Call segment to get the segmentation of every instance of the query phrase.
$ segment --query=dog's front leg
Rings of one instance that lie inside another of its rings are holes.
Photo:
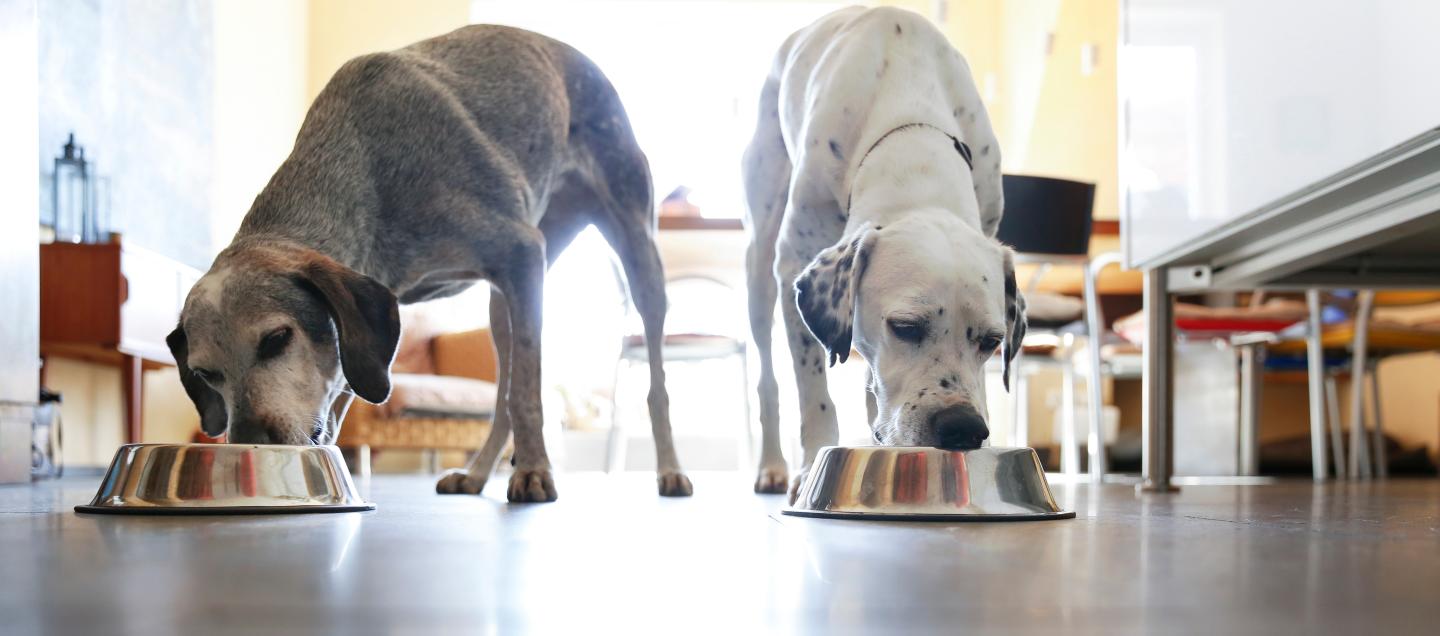
[[[838,420],[832,399],[828,391],[826,351],[814,337],[805,323],[797,305],[794,281],[805,265],[781,255],[777,270],[781,283],[780,287],[782,311],[798,389],[801,415],[801,439],[804,456],[801,468],[791,482],[789,493],[791,502],[795,500],[799,488],[820,448],[838,444]]]
[[[507,392],[503,388],[508,386],[510,355],[512,338],[508,305],[503,294],[495,291],[491,294],[489,311],[492,337],[497,353],[497,370],[496,385],[502,389],[497,392],[497,399],[490,433],[482,449],[475,454],[464,469],[452,469],[441,476],[436,485],[436,492],[442,494],[479,494],[496,468],[500,455],[510,439],[511,426],[508,408]]]
[[[500,292],[506,296],[511,332],[507,387],[501,387],[507,394],[507,407],[514,438],[515,452],[515,469],[510,481],[507,496],[511,502],[553,502],[557,497],[542,434],[543,415],[541,403],[541,337],[543,290],[546,263],[544,243],[536,234],[533,241],[522,241],[505,252],[511,257],[496,282]]]

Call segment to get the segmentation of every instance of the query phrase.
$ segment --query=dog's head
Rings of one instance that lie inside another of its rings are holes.
[[[373,403],[385,402],[390,392],[389,368],[395,354],[400,331],[397,299],[385,286],[317,252],[301,248],[259,247],[227,251],[189,293],[178,327],[167,338],[186,391],[200,412],[202,428],[211,437],[228,432],[229,441],[238,443],[331,444],[338,433],[338,416],[331,408],[349,385],[356,396]]]
[[[819,254],[795,281],[798,309],[811,332],[827,349],[831,363],[846,360],[853,345],[869,364],[878,412],[872,427],[875,440],[883,444],[974,448],[988,437],[983,367],[998,351],[1004,358],[1004,379],[1008,390],[1010,362],[1018,351],[1025,331],[1024,300],[1017,290],[1011,250],[945,215],[917,215],[883,227],[865,226]]]

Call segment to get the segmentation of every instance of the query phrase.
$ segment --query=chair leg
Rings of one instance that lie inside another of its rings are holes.
[[[1075,373],[1073,355],[1073,334],[1066,333],[1063,339],[1062,358],[1062,395],[1061,399],[1062,449],[1062,471],[1068,476],[1078,476],[1080,472],[1080,458],[1077,422],[1074,416],[1075,396]]]
[[[1359,304],[1355,317],[1355,332],[1352,348],[1351,374],[1350,435],[1351,450],[1349,467],[1352,478],[1369,478],[1372,474],[1369,458],[1368,445],[1365,434],[1364,391],[1368,352],[1368,328],[1373,300],[1373,291],[1365,290],[1358,293]]]
[[[1368,375],[1371,386],[1371,402],[1373,418],[1372,440],[1374,448],[1374,459],[1375,475],[1380,478],[1388,478],[1388,453],[1383,426],[1383,421],[1381,413],[1381,400],[1380,385],[1378,379],[1378,360],[1371,363]]]
[[[743,473],[752,470],[756,464],[754,458],[755,444],[750,397],[747,348],[742,344],[738,354],[741,373],[741,391],[740,396],[743,406],[744,418],[743,422],[744,432],[742,439],[744,446],[738,458],[740,465],[739,470]]]
[[[1089,370],[1088,382],[1089,398],[1089,433],[1087,441],[1090,482],[1100,484],[1108,468],[1106,432],[1104,428],[1103,377],[1101,349],[1103,342],[1103,316],[1098,297],[1097,281],[1100,271],[1113,262],[1119,263],[1117,254],[1107,254],[1097,258],[1087,265],[1084,272],[1084,295],[1088,342],[1087,347]]]
[[[1338,387],[1334,375],[1328,374],[1325,381],[1325,392],[1328,414],[1328,423],[1336,479],[1346,479],[1347,475],[1345,449],[1342,432],[1342,421],[1338,404]]]
[[[1013,445],[1019,447],[1028,447],[1029,407],[1029,385],[1028,376],[1023,367],[1019,363],[1024,356],[1024,353],[1018,353],[1012,364],[1012,369],[1015,374],[1014,380],[1015,384],[1013,417],[1015,421],[1015,427],[1013,433],[1015,441]]]
[[[1025,374],[1023,367],[1025,354],[1022,346],[1012,361],[1011,368],[1012,368],[1014,387],[1011,396],[1011,445],[1018,447],[1028,446],[1028,419]]]
[[[371,476],[371,447],[367,444],[362,444],[357,447],[357,468],[358,474],[361,479],[369,479]]]
[[[1321,310],[1320,293],[1318,289],[1310,289],[1305,292],[1309,313],[1307,331],[1307,352],[1312,470],[1313,479],[1318,482],[1327,480],[1324,423],[1324,367],[1323,348],[1321,338]]]
[[[618,413],[620,401],[618,399],[618,388],[620,384],[620,375],[628,366],[622,361],[617,361],[612,386],[611,427],[607,437],[605,469],[607,473],[614,473],[623,471],[627,444],[628,444]]]

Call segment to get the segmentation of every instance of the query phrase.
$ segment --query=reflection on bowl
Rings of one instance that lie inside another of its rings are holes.
[[[799,516],[842,518],[879,518],[895,520],[1025,520],[1073,518],[1075,513],[1061,510],[1052,498],[1040,460],[1032,449],[987,447],[965,451],[925,447],[827,447],[820,450],[793,505],[782,513]]]
[[[374,505],[364,501],[357,491],[338,448],[329,446],[245,445],[239,444],[130,444],[119,448],[92,503],[75,507],[77,512],[94,513],[200,514],[239,514],[361,511],[374,509]]]

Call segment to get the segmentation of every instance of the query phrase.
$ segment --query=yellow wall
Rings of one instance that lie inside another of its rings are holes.
[[[309,4],[309,46],[307,103],[315,97],[337,69],[345,62],[361,54],[394,49],[456,29],[469,23],[470,0],[416,0],[401,2],[394,0],[311,0]]]
[[[947,0],[942,30],[967,58],[1000,140],[1005,172],[1060,177],[1097,183],[1096,218],[1118,219],[1118,104],[1116,74],[1119,0]],[[893,0],[879,3],[914,10],[934,20],[936,3],[924,0]],[[1089,74],[1081,70],[1082,48],[1093,45],[1095,63]]]
[[[1115,59],[1118,42],[1118,0],[1062,0],[1054,32],[1053,46],[1047,60],[1033,118],[1030,122],[1012,122],[1013,126],[1031,126],[1020,165],[1013,167],[1016,172],[1070,178],[1097,183],[1095,209],[1097,218],[1118,219],[1118,102]],[[1088,74],[1082,73],[1082,50],[1088,45],[1096,52],[1093,70]]]

